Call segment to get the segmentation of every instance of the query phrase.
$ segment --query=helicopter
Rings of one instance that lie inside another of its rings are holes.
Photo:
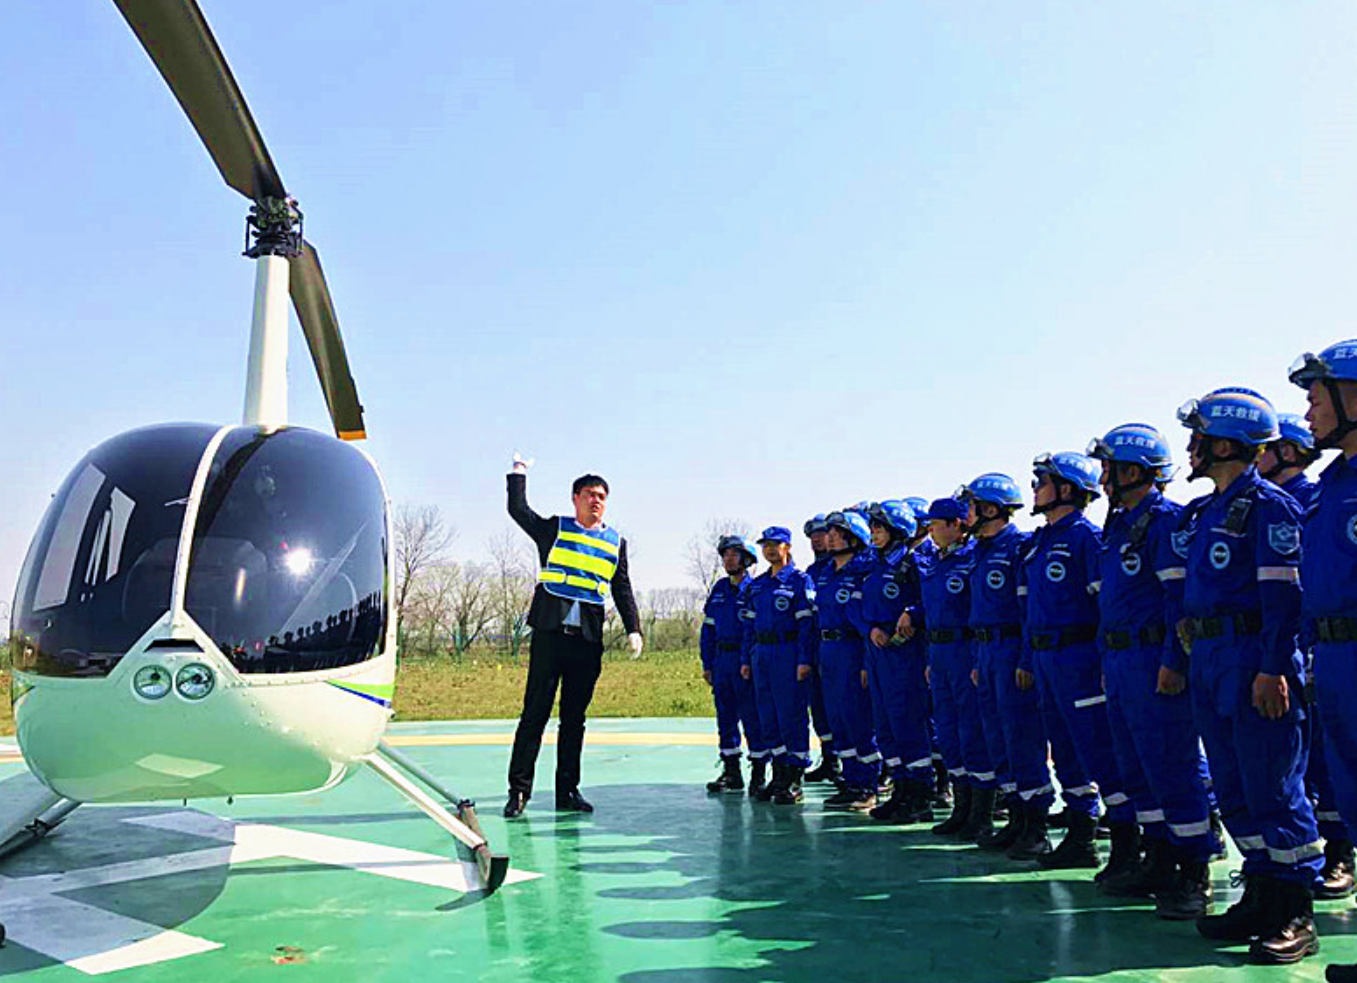
[[[234,425],[171,423],[144,427],[109,438],[78,462],[53,497],[35,533],[18,579],[8,640],[16,734],[29,773],[6,781],[0,807],[0,857],[41,839],[81,804],[148,802],[316,792],[332,787],[363,768],[373,771],[461,843],[475,860],[486,895],[498,888],[508,872],[508,857],[489,850],[473,805],[381,739],[390,718],[397,660],[393,539],[388,496],[374,461],[352,442],[366,437],[364,416],[317,251],[303,236],[303,214],[287,191],[216,40],[195,0],[113,0],[198,133],[227,185],[249,200],[245,253],[257,266],[242,423]],[[306,339],[336,436],[289,425],[286,370],[289,296]]]

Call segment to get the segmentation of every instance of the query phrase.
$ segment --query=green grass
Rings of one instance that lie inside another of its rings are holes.
[[[398,670],[395,703],[397,721],[516,718],[520,711],[527,670],[526,651],[518,666],[502,656],[469,656],[460,661],[443,658],[405,659]],[[589,712],[594,717],[686,717],[715,715],[710,690],[702,679],[698,654],[692,651],[648,653],[637,661],[619,653],[606,653],[602,672]],[[8,698],[9,675],[0,669],[0,735],[13,734],[13,720]]]

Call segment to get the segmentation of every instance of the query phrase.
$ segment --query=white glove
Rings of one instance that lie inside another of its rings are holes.
[[[643,648],[643,636],[638,632],[633,632],[628,634],[627,638],[629,647],[631,651],[631,659],[637,659],[641,656]]]
[[[526,474],[528,470],[534,462],[534,459],[524,459],[519,452],[515,451],[513,455],[512,466],[512,473],[517,474]]]

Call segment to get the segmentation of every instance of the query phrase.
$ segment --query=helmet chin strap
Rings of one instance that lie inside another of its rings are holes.
[[[1129,465],[1139,467],[1144,476],[1138,481],[1126,483],[1119,481],[1118,477],[1122,470],[1130,462],[1112,462],[1112,481],[1108,484],[1109,501],[1112,506],[1119,507],[1124,504],[1124,494],[1151,485],[1154,479],[1149,468],[1144,465],[1137,464]]]
[[[1203,434],[1199,434],[1203,442],[1200,452],[1201,464],[1193,466],[1188,480],[1193,480],[1206,476],[1211,468],[1218,464],[1245,461],[1245,455],[1238,450],[1239,445],[1236,441],[1226,439],[1233,449],[1229,455],[1216,455],[1214,451],[1215,439]]]
[[[1067,488],[1071,489],[1074,487],[1072,483],[1052,473],[1049,476],[1057,492],[1055,500],[1045,505],[1033,504],[1032,515],[1043,515],[1064,505],[1074,504],[1065,500],[1064,492]]]
[[[1336,448],[1345,437],[1357,429],[1357,422],[1348,417],[1337,381],[1332,379],[1322,380],[1330,398],[1338,422],[1331,431],[1323,437],[1315,436],[1316,450],[1324,450]]]
[[[973,524],[965,525],[964,529],[969,535],[978,536],[982,528],[989,522],[1002,518],[1002,511],[991,503],[985,502],[976,502],[976,520]],[[985,514],[987,508],[993,511],[990,515]]]

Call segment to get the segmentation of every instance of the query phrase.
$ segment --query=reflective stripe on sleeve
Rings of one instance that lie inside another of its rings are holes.
[[[1157,577],[1162,582],[1185,580],[1186,575],[1186,571],[1184,567],[1172,567],[1157,571]]]
[[[1299,569],[1295,567],[1259,567],[1257,571],[1257,578],[1259,582],[1272,582],[1299,583]]]
[[[1076,708],[1085,708],[1106,703],[1107,699],[1106,694],[1100,694],[1096,696],[1074,701],[1072,705]]]

